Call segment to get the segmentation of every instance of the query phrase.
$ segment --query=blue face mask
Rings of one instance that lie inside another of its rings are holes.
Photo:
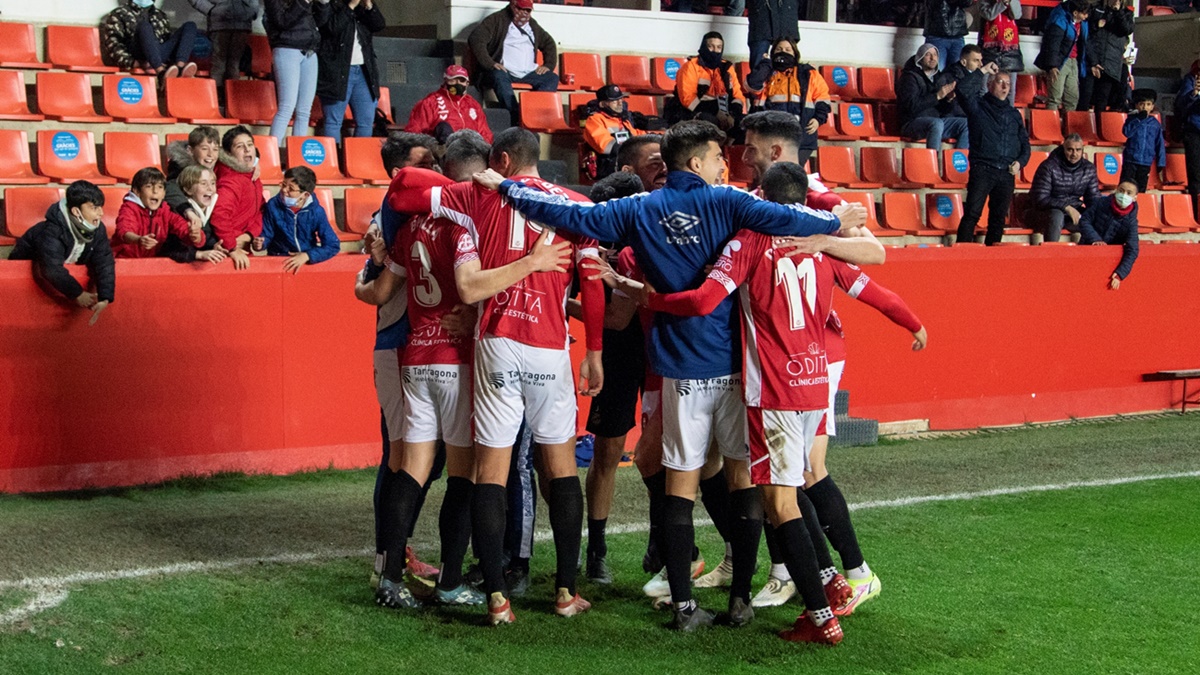
[[[299,206],[304,196],[302,195],[298,197],[285,196],[283,198],[285,205],[289,208],[295,208]]]
[[[146,8],[150,7],[154,5],[154,0],[133,0],[133,4],[138,7],[142,8]]]

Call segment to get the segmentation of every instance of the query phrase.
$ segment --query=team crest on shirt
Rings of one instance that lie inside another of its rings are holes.
[[[700,237],[696,235],[686,234],[700,223],[700,219],[696,216],[676,211],[659,221],[662,226],[667,229],[668,233],[666,239],[667,243],[674,244],[693,244],[700,243]]]
[[[469,111],[469,115],[472,120],[476,120],[477,118],[477,113],[476,109],[472,108]]]

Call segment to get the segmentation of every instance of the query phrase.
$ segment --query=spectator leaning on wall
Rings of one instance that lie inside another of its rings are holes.
[[[1122,181],[1111,195],[1100,198],[1093,208],[1087,210],[1081,219],[1079,225],[1081,245],[1121,245],[1123,249],[1122,257],[1109,278],[1109,288],[1116,291],[1122,282],[1130,273],[1139,253],[1137,187],[1129,181]]]

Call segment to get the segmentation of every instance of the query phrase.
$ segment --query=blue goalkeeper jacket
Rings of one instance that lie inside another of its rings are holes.
[[[661,293],[677,292],[698,287],[705,280],[705,267],[714,263],[728,240],[741,228],[773,235],[833,234],[841,227],[837,216],[798,205],[784,206],[762,200],[737,188],[707,185],[701,177],[686,171],[671,171],[663,189],[593,205],[577,203],[506,180],[499,188],[513,206],[530,220],[601,241],[630,245],[648,281]],[[729,296],[708,316],[688,317],[657,313],[647,341],[651,367],[658,375],[678,379],[705,379],[738,373],[741,369],[740,338],[733,296]]]

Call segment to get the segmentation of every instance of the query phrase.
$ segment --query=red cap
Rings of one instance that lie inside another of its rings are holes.
[[[512,0],[512,5],[518,8],[522,9],[533,10],[533,0]]]
[[[461,78],[469,78],[469,73],[463,66],[457,65],[452,65],[447,67],[444,74],[444,79]]]

